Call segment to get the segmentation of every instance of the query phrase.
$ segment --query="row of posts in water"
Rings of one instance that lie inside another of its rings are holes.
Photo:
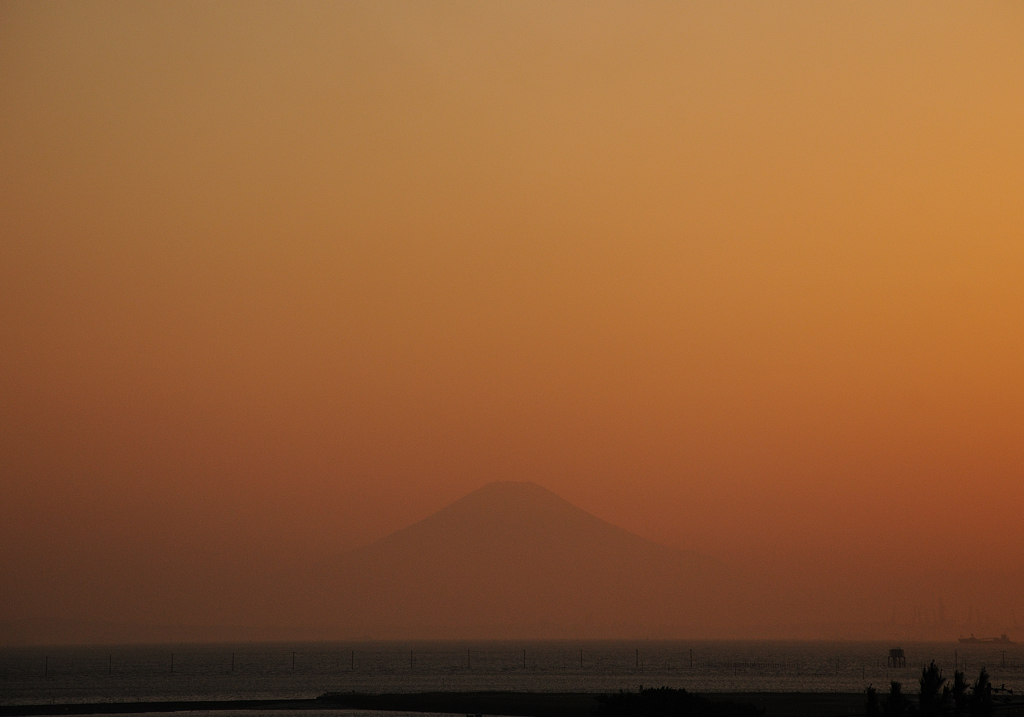
[[[780,671],[787,672],[791,669],[789,661],[715,662],[708,660],[695,660],[691,648],[688,652],[688,664],[689,670],[711,671],[711,669],[741,671]],[[1024,666],[1011,661],[1007,663],[1005,650],[1001,654],[1001,668],[1018,669]],[[967,661],[954,653],[954,663],[955,669],[967,671]],[[639,649],[636,648],[634,668],[642,673],[644,667]],[[468,671],[473,669],[473,649],[467,649],[465,666]],[[678,670],[679,666],[672,668],[667,660],[662,663],[655,663],[654,670]],[[356,651],[352,650],[349,654],[349,671],[356,671]],[[416,668],[416,651],[409,650],[409,669],[413,672]],[[168,674],[175,674],[175,653],[169,653]],[[234,674],[236,666],[236,652],[231,652],[230,657],[230,666],[228,674]],[[114,674],[114,662],[112,652],[108,657],[107,674]],[[585,650],[579,649],[579,669],[585,669]],[[291,651],[290,671],[295,673],[297,652]],[[49,676],[51,672],[48,654],[44,659],[44,676]],[[527,652],[524,648],[522,652],[522,669],[528,671]],[[840,671],[840,661],[838,657],[835,661],[835,673],[838,677]],[[336,656],[338,670],[342,667],[341,653]],[[886,667],[886,674],[892,669],[899,669],[889,662]],[[866,676],[867,667],[861,663],[862,676]],[[567,667],[566,661],[562,660],[558,665],[563,668]],[[880,659],[876,664],[876,669],[880,669],[881,665]],[[831,673],[832,663],[829,659],[829,669]],[[925,661],[921,661],[920,667],[925,666]]]

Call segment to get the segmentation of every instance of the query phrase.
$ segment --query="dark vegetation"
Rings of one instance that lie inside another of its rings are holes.
[[[897,681],[891,681],[889,693],[880,701],[874,686],[867,687],[865,709],[866,717],[938,717],[949,714],[956,716],[987,717],[994,711],[993,691],[987,671],[983,666],[976,681],[969,687],[964,673],[958,670],[954,672],[952,684],[944,676],[933,660],[929,666],[923,668],[919,683],[919,693],[916,703],[908,698],[902,691],[902,684]]]
[[[724,701],[713,701],[685,690],[662,687],[654,689],[642,689],[638,692],[621,692],[598,697],[599,706],[596,713],[597,717],[760,717],[764,712],[749,704],[740,704]]]
[[[972,687],[971,693],[968,700],[968,710],[971,715],[988,715],[992,713],[994,706],[992,696],[992,687],[986,669],[983,667],[980,672],[979,677]]]
[[[865,712],[867,717],[880,717],[882,713],[881,705],[878,698],[877,691],[872,685],[868,687],[866,691],[867,697],[865,707]]]
[[[472,715],[502,715],[524,717],[607,717],[613,715],[657,715],[670,714],[674,717],[751,717],[756,714],[771,717],[844,717],[857,714],[861,705],[859,695],[842,693],[767,693],[699,694],[662,688],[657,690],[643,689],[639,692],[614,693],[606,696],[590,693],[470,692],[407,693],[401,694],[327,693],[319,699],[324,709],[388,710],[402,712],[425,712]]]
[[[922,675],[919,681],[919,695],[918,708],[922,717],[933,717],[941,714],[943,705],[947,701],[949,694],[949,689],[940,669],[936,665],[933,660],[928,667],[922,669]]]
[[[968,690],[968,685],[964,672],[957,670],[954,673],[954,679],[951,694],[954,710],[959,714],[963,714],[967,712],[969,695]]]
[[[337,709],[380,710],[399,712],[426,712],[431,713],[504,715],[515,717],[592,717],[599,706],[595,695],[575,693],[537,693],[496,691],[492,692],[435,692],[382,694],[360,693],[328,693],[318,698],[327,707]]]
[[[905,714],[908,710],[908,704],[906,698],[902,693],[901,687],[901,683],[897,681],[891,681],[890,686],[890,691],[882,705],[882,712],[885,717],[899,717]]]
[[[637,692],[621,692],[607,695],[504,692],[385,694],[330,693],[319,698],[336,707],[352,709],[380,709],[396,711],[424,711],[441,713],[505,715],[527,717],[762,717],[766,711],[749,704],[740,704],[720,699],[712,699],[682,690],[664,687],[655,689],[641,689]]]

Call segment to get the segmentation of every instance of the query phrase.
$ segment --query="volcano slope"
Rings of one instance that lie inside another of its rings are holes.
[[[319,619],[346,636],[384,638],[505,638],[714,636],[736,616],[743,589],[734,573],[704,555],[660,546],[598,518],[532,482],[499,482],[488,484],[435,513],[372,544],[334,558],[320,566]]]

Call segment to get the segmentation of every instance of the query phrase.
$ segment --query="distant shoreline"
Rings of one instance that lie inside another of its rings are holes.
[[[27,717],[49,715],[84,715],[208,711],[243,710],[247,711],[329,709],[333,708],[316,699],[275,699],[271,700],[193,700],[71,703],[10,705],[0,705],[0,717]]]
[[[255,711],[362,710],[443,714],[500,715],[511,717],[591,717],[598,704],[598,693],[492,692],[434,692],[378,694],[354,693],[330,693],[314,699],[226,700],[197,700],[11,705],[0,705],[0,717],[46,717],[60,715],[103,715],[211,711]],[[755,705],[767,717],[850,717],[864,714],[865,693],[757,692],[701,693],[706,699]],[[996,710],[1001,717],[1024,716],[1024,697],[1002,698]]]
[[[101,715],[209,711],[339,710],[348,709],[477,715],[507,715],[511,717],[591,717],[597,705],[598,693],[467,692],[426,692],[421,693],[372,694],[366,693],[335,693],[313,699],[239,700],[198,700],[12,705],[0,705],[0,717],[43,717],[57,715]],[[753,704],[765,710],[766,717],[843,717],[863,713],[865,696],[861,693],[702,693],[709,699]]]

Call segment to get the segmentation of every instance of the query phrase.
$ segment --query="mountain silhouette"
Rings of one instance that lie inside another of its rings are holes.
[[[491,482],[430,516],[365,547],[333,558],[321,567],[322,619],[348,635],[382,637],[603,637],[705,633],[729,620],[735,595],[727,586],[735,583],[728,570],[702,554],[669,548],[642,538],[582,510],[543,487],[529,482]]]

